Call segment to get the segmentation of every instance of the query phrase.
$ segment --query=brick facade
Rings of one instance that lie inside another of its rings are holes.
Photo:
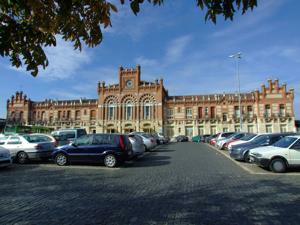
[[[238,131],[240,127],[240,119],[237,94],[219,94],[184,96],[169,96],[167,91],[164,87],[162,79],[151,82],[141,80],[141,66],[131,69],[119,68],[119,84],[107,85],[103,82],[99,82],[97,87],[98,99],[62,100],[58,101],[49,99],[41,102],[31,101],[22,92],[18,92],[7,101],[7,119],[9,123],[19,123],[31,125],[43,125],[55,128],[78,127],[84,127],[89,132],[120,132],[125,133],[133,131],[162,132],[169,136],[175,136],[181,134],[192,136],[198,134],[206,134],[224,131]],[[272,132],[295,131],[295,121],[293,105],[294,97],[294,89],[287,90],[286,83],[280,86],[278,80],[268,80],[268,86],[262,85],[260,90],[241,94],[242,124],[242,130],[252,132]]]

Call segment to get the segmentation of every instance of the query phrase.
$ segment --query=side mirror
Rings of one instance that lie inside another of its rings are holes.
[[[77,144],[73,142],[73,143],[70,144],[74,147],[78,147],[78,145]]]

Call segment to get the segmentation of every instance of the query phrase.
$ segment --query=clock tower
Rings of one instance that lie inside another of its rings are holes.
[[[123,67],[119,67],[119,76],[120,92],[138,92],[140,81],[141,68],[140,65],[137,65],[136,68],[132,69],[124,69]]]

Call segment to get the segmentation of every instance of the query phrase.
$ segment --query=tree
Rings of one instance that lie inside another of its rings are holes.
[[[102,40],[102,34],[101,29],[111,26],[111,12],[118,13],[117,7],[108,0],[1,0],[0,5],[0,53],[2,57],[7,57],[10,59],[12,66],[19,67],[25,64],[27,71],[30,71],[33,76],[37,76],[40,66],[44,69],[48,66],[48,61],[43,48],[47,46],[56,46],[56,35],[61,35],[64,40],[73,42],[75,49],[81,50],[82,42],[91,48],[100,44]],[[243,14],[250,9],[253,10],[257,5],[257,0],[196,0],[196,5],[202,10],[206,10],[205,20],[214,22],[215,24],[219,15],[223,16],[225,20],[229,19],[232,20],[237,10],[241,10]],[[140,11],[140,5],[146,2],[155,5],[162,5],[165,0],[120,0],[120,4],[130,3],[132,11],[136,16]]]

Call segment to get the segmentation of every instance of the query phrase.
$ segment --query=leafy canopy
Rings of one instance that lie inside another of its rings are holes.
[[[2,57],[8,57],[14,67],[19,67],[25,64],[27,71],[30,71],[33,76],[37,76],[40,66],[44,69],[48,66],[48,61],[43,48],[47,46],[56,46],[56,35],[61,35],[64,40],[73,42],[75,49],[81,50],[83,43],[90,47],[98,46],[103,39],[101,29],[111,26],[111,13],[118,13],[117,7],[108,0],[0,0],[0,53]],[[223,16],[225,20],[229,19],[232,20],[237,9],[241,10],[243,15],[247,11],[257,6],[257,0],[196,0],[196,5],[202,10],[206,10],[205,20],[214,22],[215,24],[219,15]],[[140,6],[146,2],[155,5],[162,5],[165,0],[120,0],[121,4],[129,3],[133,13],[136,15],[140,12]]]

